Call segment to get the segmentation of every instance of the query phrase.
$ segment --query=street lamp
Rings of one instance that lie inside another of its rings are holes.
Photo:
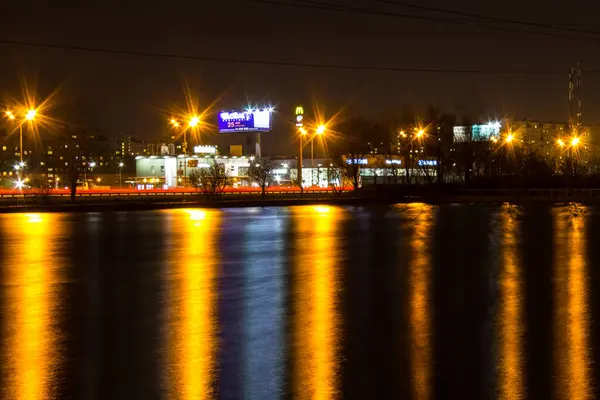
[[[302,189],[303,177],[302,179],[303,156],[303,152],[304,138],[307,134],[308,133],[305,128],[301,128],[299,129],[300,137],[299,141],[300,145],[299,150],[298,170],[298,174],[299,184]]]
[[[119,188],[122,188],[121,182],[122,176],[122,169],[124,165],[124,163],[122,161],[118,163],[119,169]]]
[[[316,128],[316,135],[311,137],[311,168],[314,168],[314,146],[313,141],[315,136],[318,135],[320,136],[324,134],[326,130],[326,126],[322,124]],[[312,170],[311,173],[312,175]]]
[[[37,110],[33,109],[29,109],[24,115],[24,119],[28,122],[32,123],[35,121],[37,114]],[[19,124],[20,140],[20,162],[23,163],[23,123]],[[5,113],[6,117],[12,121],[16,121],[16,115],[12,111],[8,110]]]
[[[564,147],[565,145],[564,141],[561,139],[557,139],[557,143],[559,147]]]
[[[196,129],[201,122],[200,116],[194,115],[189,118],[188,126],[183,128],[183,138],[182,149],[184,156],[184,180],[187,175],[187,129],[189,128]],[[176,129],[180,128],[181,124],[176,118],[170,118],[170,124]]]
[[[193,116],[190,120],[190,124],[189,122],[190,127],[194,128],[195,127],[199,124],[200,120],[201,119],[197,116]]]
[[[574,147],[577,147],[578,143],[579,145],[580,139],[577,137],[573,137],[571,141],[571,145]]]
[[[513,141],[514,137],[512,133],[509,133],[506,137],[505,139],[506,143],[511,143]]]
[[[96,163],[92,161],[92,162],[89,163],[84,170],[84,181],[88,182],[87,181],[87,174],[88,166],[91,170],[92,169],[96,166]]]

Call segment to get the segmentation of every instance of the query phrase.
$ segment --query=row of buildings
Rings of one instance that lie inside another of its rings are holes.
[[[190,146],[188,156],[183,156],[181,139],[172,136],[167,140],[148,143],[137,139],[132,135],[105,136],[93,131],[77,130],[66,130],[60,135],[33,140],[25,129],[23,148],[26,175],[37,181],[51,185],[60,186],[72,177],[74,168],[79,179],[102,175],[124,175],[123,181],[129,185],[177,186],[186,180],[184,176],[197,169],[205,167],[209,160],[216,157],[218,162],[226,164],[236,185],[250,185],[247,173],[252,154],[253,144],[225,146],[228,151],[222,152],[215,146]],[[568,124],[530,121],[503,121],[465,127],[453,126],[453,145],[469,140],[483,142],[497,142],[509,134],[514,136],[515,144],[522,146],[529,151],[548,156],[561,156],[561,144],[568,147],[574,134],[580,139],[579,154],[585,158],[600,156],[600,126],[581,127],[579,132],[573,132]],[[424,141],[418,141],[409,151],[418,161],[410,161],[410,168],[406,168],[406,154],[399,154],[390,160],[390,151],[379,151],[374,147],[360,161],[364,181],[376,180],[380,177],[389,175],[391,162],[398,170],[393,176],[411,175],[427,178],[434,175],[437,167],[433,158],[428,156]],[[5,185],[10,185],[17,176],[16,166],[20,159],[19,132],[4,126],[0,131],[0,174]],[[304,159],[304,186],[327,186],[331,175],[327,169],[335,162],[329,159],[316,159],[314,165]],[[297,179],[297,159],[293,156],[276,160],[281,166],[273,172],[281,185],[292,185]],[[429,126],[429,130],[439,128]],[[239,142],[240,135],[234,138]]]

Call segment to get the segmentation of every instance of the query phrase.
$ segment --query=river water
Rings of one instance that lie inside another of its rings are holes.
[[[0,214],[0,394],[2,399],[340,399],[444,399],[583,399],[596,397],[600,370],[600,291],[600,216],[596,208],[579,205],[443,205],[410,204],[378,208],[315,206],[213,210],[190,209],[143,212],[60,214]]]

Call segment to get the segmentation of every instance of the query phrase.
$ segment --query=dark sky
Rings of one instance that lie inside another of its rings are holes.
[[[165,134],[167,127],[158,111],[178,103],[184,105],[183,85],[184,79],[197,92],[203,106],[220,97],[217,109],[237,107],[249,99],[259,102],[273,102],[279,109],[277,129],[266,148],[283,152],[290,139],[289,129],[283,122],[290,119],[295,103],[317,100],[330,115],[344,106],[370,117],[389,118],[409,103],[420,109],[431,103],[448,111],[469,111],[491,117],[498,116],[561,121],[567,118],[567,70],[578,61],[584,70],[600,69],[600,40],[564,39],[398,18],[264,5],[247,0],[189,1],[47,1],[9,0],[3,2],[0,18],[0,39],[150,52],[178,53],[201,56],[315,63],[437,69],[519,70],[565,70],[565,75],[429,74],[318,69],[166,59],[0,45],[0,88],[4,95],[17,96],[20,77],[36,83],[41,96],[60,85],[61,114],[68,108],[74,123],[99,129],[104,134],[134,133],[138,137],[149,139]],[[593,1],[522,0],[490,1],[454,1],[428,0],[414,4],[551,24],[572,24],[581,29],[600,31],[600,23],[596,22],[600,5]],[[583,72],[584,123],[600,123],[600,73]],[[413,14],[417,11],[366,0],[343,1],[337,4]]]

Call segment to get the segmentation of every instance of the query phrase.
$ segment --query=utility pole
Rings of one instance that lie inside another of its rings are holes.
[[[297,167],[299,184],[301,192],[303,191],[303,176],[302,172],[303,164],[303,155],[304,137],[307,132],[303,126],[304,124],[303,120],[304,118],[304,110],[302,106],[298,105],[295,109],[295,118],[296,126],[300,134],[299,143],[299,154],[298,165]]]
[[[581,71],[579,63],[578,63],[576,68],[571,68],[569,75],[569,93],[568,97],[569,103],[569,124],[573,133],[579,131],[581,127],[581,118],[582,114],[581,109],[582,102],[581,101]]]
[[[298,171],[298,178],[300,187],[302,187],[302,182],[303,182],[302,178],[302,174],[303,154],[303,136],[304,136],[301,132],[299,140],[299,156],[297,169]]]

